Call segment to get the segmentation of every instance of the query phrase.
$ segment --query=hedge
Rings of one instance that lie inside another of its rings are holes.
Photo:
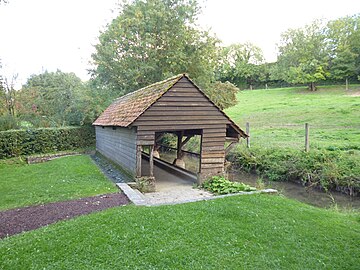
[[[82,148],[94,146],[95,142],[95,132],[93,127],[89,126],[85,126],[81,127],[48,128],[22,130],[16,130],[0,131],[0,159],[14,157],[24,155],[38,154]]]

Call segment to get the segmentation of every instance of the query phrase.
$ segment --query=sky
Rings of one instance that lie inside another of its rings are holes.
[[[18,73],[18,85],[25,83],[27,78],[32,74],[39,74],[46,70],[51,71],[61,70],[65,72],[73,72],[83,80],[89,79],[87,69],[91,68],[91,55],[94,51],[93,45],[96,44],[100,31],[104,29],[119,12],[118,5],[119,0],[8,0],[8,4],[0,4],[0,57],[3,67],[1,72],[7,76]],[[298,28],[317,19],[332,19],[355,14],[360,12],[360,1],[356,0],[286,0],[200,0],[204,9],[197,24],[204,29],[209,29],[227,45],[234,43],[252,42],[263,50],[265,58],[269,63],[276,60],[276,45],[280,40],[280,34],[290,28]]]

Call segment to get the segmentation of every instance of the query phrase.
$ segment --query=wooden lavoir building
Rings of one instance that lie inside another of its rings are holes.
[[[193,135],[201,135],[200,162],[198,176],[198,182],[200,183],[209,176],[223,173],[225,157],[225,142],[229,141],[233,143],[238,141],[241,137],[246,138],[246,134],[195,85],[187,75],[182,74],[163,81],[153,84],[121,97],[115,100],[99,117],[93,124],[96,128],[96,148],[100,153],[118,164],[133,177],[141,177],[142,149],[146,146],[150,148],[149,153],[150,171],[148,175],[153,176],[153,168],[154,160],[153,155],[158,139],[162,133],[175,133],[178,137],[177,158],[182,158],[182,147]]]

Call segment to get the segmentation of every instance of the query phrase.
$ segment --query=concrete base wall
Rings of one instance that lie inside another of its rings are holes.
[[[112,127],[105,127],[95,126],[96,134],[96,149],[103,155],[116,163],[129,173],[134,176],[136,172],[136,133],[135,128],[130,129],[128,128],[116,127],[115,131]]]

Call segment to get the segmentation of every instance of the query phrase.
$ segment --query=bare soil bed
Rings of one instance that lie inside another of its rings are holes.
[[[23,232],[33,230],[46,225],[57,222],[57,221],[69,219],[76,216],[87,214],[113,207],[128,204],[130,200],[122,193],[111,193],[113,194],[108,194],[84,198],[76,200],[51,203],[43,205],[40,205],[8,210],[0,212],[0,239],[9,236]]]

